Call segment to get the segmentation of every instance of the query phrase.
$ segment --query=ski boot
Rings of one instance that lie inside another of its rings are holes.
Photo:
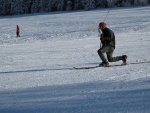
[[[103,63],[99,64],[99,67],[109,67],[109,63],[107,62],[101,62]]]

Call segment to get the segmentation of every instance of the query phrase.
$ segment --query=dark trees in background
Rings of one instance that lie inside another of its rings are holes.
[[[150,4],[150,0],[0,0],[0,15],[11,15],[24,14],[28,14],[42,12],[62,11],[82,10],[89,10],[99,8],[117,7],[132,6],[141,6],[148,5]]]

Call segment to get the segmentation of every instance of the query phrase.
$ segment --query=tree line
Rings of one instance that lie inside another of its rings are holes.
[[[119,7],[132,6],[141,6],[148,5],[150,4],[150,0],[0,0],[0,15],[12,15],[23,14],[27,14],[43,12],[63,11],[83,10],[89,10],[99,8]]]

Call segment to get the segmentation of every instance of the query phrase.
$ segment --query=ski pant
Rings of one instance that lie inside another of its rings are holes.
[[[102,62],[109,62],[107,61],[111,62],[114,62],[122,60],[122,56],[112,57],[112,56],[114,49],[113,47],[109,46],[105,46],[101,48],[97,51],[100,58],[101,58]],[[107,60],[105,57],[104,53],[106,53],[107,57]]]
[[[20,33],[18,32],[16,32],[17,37],[20,37]]]

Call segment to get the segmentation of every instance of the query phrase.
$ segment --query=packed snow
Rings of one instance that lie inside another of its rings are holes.
[[[127,62],[146,62],[141,64],[130,64],[125,66],[107,67],[102,67],[91,69],[76,70],[74,67],[80,67],[97,66],[101,61],[97,53],[100,43],[97,30],[99,22],[103,21],[109,9],[101,9],[89,11],[61,12],[11,16],[0,17],[0,52],[1,50],[0,59],[0,113],[149,113],[150,111],[150,6],[145,7],[119,8],[111,9],[106,20],[107,26],[115,32],[116,38],[116,48],[113,55],[118,56],[125,54],[128,56]],[[16,38],[16,25],[19,25],[21,30],[20,37]],[[122,64],[122,61],[110,63],[110,65],[118,64]]]

